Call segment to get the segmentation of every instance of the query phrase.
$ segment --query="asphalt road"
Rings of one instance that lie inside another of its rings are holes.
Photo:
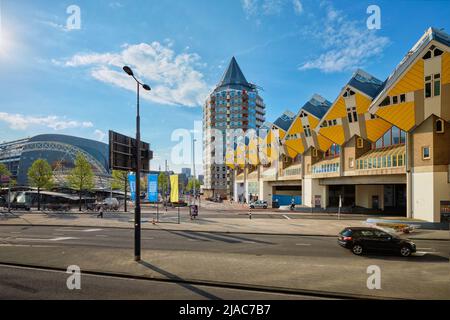
[[[244,265],[260,259],[265,263],[252,266],[252,275],[260,274],[278,278],[282,275],[289,281],[290,277],[303,277],[300,284],[315,287],[339,289],[346,285],[347,292],[352,290],[353,272],[360,278],[364,278],[362,271],[365,264],[376,264],[388,271],[386,277],[392,286],[394,281],[398,281],[393,288],[397,295],[404,289],[414,296],[417,286],[422,286],[422,294],[427,289],[433,297],[433,291],[440,299],[445,292],[442,274],[448,269],[450,246],[448,241],[415,240],[418,250],[417,254],[409,258],[375,255],[368,257],[359,257],[338,246],[334,237],[224,233],[180,231],[150,230],[142,230],[142,249],[170,254],[175,257],[186,254],[202,257],[224,257],[219,260],[212,260],[206,265],[197,265],[196,269],[210,275],[226,267],[237,255]],[[39,250],[45,252],[69,249],[83,255],[84,251],[124,250],[132,252],[134,234],[132,229],[29,226],[0,226],[0,249],[4,248],[20,263],[20,249],[31,248],[33,255],[39,255]],[[176,299],[199,299],[208,298],[174,283],[160,283],[150,284],[145,281],[135,281],[112,278],[94,278],[86,291],[78,298],[138,298],[138,292],[149,292],[141,298]],[[64,298],[73,297],[71,293],[60,287],[59,279],[67,275],[36,270],[28,270],[0,268],[0,298],[30,298],[35,294],[36,298]],[[264,295],[246,290],[235,290],[220,288],[208,288],[207,292],[220,299],[265,299]],[[247,270],[241,274],[231,273],[234,283],[246,282]],[[267,299],[279,299],[304,298],[301,296],[277,295],[271,296],[267,292]],[[406,270],[416,278],[405,281],[401,270]],[[280,265],[279,274],[275,273],[271,265]],[[178,259],[179,267],[183,268],[184,262]],[[237,265],[228,265],[239,270]],[[305,270],[302,275],[298,270]],[[441,286],[440,290],[432,290]]]
[[[333,257],[345,259],[348,261],[361,259],[344,249],[338,246],[335,237],[274,235],[196,232],[187,231],[151,230],[142,230],[142,249],[213,252],[222,253],[244,253],[254,255],[281,255],[315,257]],[[59,227],[36,226],[32,227],[25,226],[0,226],[0,246],[13,245],[48,244],[60,246],[80,246],[118,248],[134,248],[134,230],[130,229]],[[421,260],[440,259],[448,259],[450,245],[448,241],[415,240],[419,253],[415,258]],[[379,256],[380,259],[398,259],[394,256]]]
[[[92,299],[100,299],[105,300],[109,299],[158,300],[203,300],[207,299],[240,300],[244,299],[257,300],[295,300],[312,299],[308,296],[281,294],[223,288],[208,286],[191,285],[184,283],[164,282],[148,280],[127,279],[111,276],[105,276],[82,274],[80,285],[80,290],[69,290],[66,283],[69,275],[61,271],[55,271],[41,270],[37,268],[30,268],[7,266],[0,266],[0,299],[35,299],[44,300],[49,299],[53,300]]]

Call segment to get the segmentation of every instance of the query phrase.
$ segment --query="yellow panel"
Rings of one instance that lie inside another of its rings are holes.
[[[235,168],[235,152],[234,150],[230,152],[227,151],[226,154],[225,161],[227,166],[233,169]]]
[[[327,120],[331,120],[345,117],[347,116],[345,103],[343,97],[339,97],[339,99],[335,102],[331,108],[330,112],[328,114],[325,119]]]
[[[375,114],[405,131],[409,131],[415,124],[415,114],[414,101],[405,103],[383,107],[378,108]]]
[[[301,139],[297,139],[293,140],[288,140],[284,142],[284,144],[286,147],[286,152],[288,153],[289,157],[293,158],[299,154],[303,153],[304,151],[304,147]]]
[[[319,150],[324,151],[328,150],[331,146],[333,143],[332,141],[323,136],[319,134],[317,134],[317,138],[318,142],[319,145],[317,146]]]
[[[302,119],[297,116],[294,120],[294,121],[289,130],[288,129],[288,134],[292,134],[301,133],[304,131],[303,128],[301,120]]]
[[[371,103],[371,99],[370,99],[363,95],[359,93],[356,93],[356,104],[357,112],[358,114],[362,114],[367,112],[369,107]]]
[[[442,83],[445,84],[450,83],[450,53],[448,52],[444,52],[444,53],[442,56]]]
[[[315,116],[309,115],[308,114],[308,118],[309,124],[311,129],[315,129],[319,124],[319,118],[318,120]]]
[[[258,139],[257,141],[256,137],[251,137],[253,138],[250,138],[248,149],[248,157],[249,163],[253,165],[257,165],[259,163],[258,154],[258,150],[257,145]]]
[[[342,145],[345,141],[345,137],[343,128],[340,124],[339,125],[329,127],[321,128],[320,127],[319,134],[327,138],[333,142],[337,144]]]
[[[399,81],[389,92],[388,96],[393,96],[422,89],[424,88],[424,63],[422,59],[419,59],[411,68],[406,74],[402,75]]]
[[[367,139],[368,138],[371,142],[375,142],[380,138],[381,138],[386,131],[390,128],[392,127],[392,125],[384,120],[380,118],[366,120]]]

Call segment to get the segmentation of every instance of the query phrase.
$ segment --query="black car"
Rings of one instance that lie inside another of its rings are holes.
[[[407,257],[416,251],[416,246],[412,241],[398,237],[397,235],[391,234],[382,230],[368,227],[348,227],[341,231],[338,238],[338,244],[346,248],[351,249],[355,255],[361,255],[367,252],[373,252],[392,253],[399,254],[404,257]]]

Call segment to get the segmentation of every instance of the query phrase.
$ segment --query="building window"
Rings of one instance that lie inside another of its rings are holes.
[[[350,123],[355,122],[359,121],[358,120],[357,114],[356,107],[351,107],[353,108],[347,108],[347,111],[348,119]]]
[[[436,122],[436,132],[439,133],[444,133],[444,121],[442,119],[438,119]]]
[[[359,149],[363,148],[364,144],[364,142],[362,138],[357,138],[356,143],[358,149],[359,147]]]
[[[306,137],[310,137],[311,135],[311,133],[310,126],[308,125],[304,126],[303,125],[304,132]]]
[[[434,96],[440,96],[441,87],[440,74],[435,74],[434,77]]]
[[[380,104],[379,106],[382,107],[391,105],[390,104],[390,98],[388,95]]]
[[[406,95],[405,94],[401,94],[400,97],[400,103],[402,103],[406,102]]]
[[[393,96],[393,104],[397,104],[398,102],[398,97],[397,96]]]
[[[425,79],[425,98],[428,98],[432,96],[432,89],[431,76],[426,76]]]
[[[317,157],[318,153],[317,154],[317,149],[313,149],[312,151],[312,155],[313,157]]]
[[[430,151],[430,147],[428,146],[424,147],[422,147],[422,157],[424,160],[428,160],[431,159]]]

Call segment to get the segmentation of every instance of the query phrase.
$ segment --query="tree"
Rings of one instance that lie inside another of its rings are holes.
[[[201,184],[199,180],[194,178],[192,179],[190,179],[187,185],[186,190],[189,192],[193,191],[195,185],[195,189],[196,193],[199,193]],[[194,183],[195,180],[195,184]]]
[[[67,178],[70,187],[75,190],[79,192],[79,211],[81,211],[82,199],[82,195],[83,191],[89,191],[93,189],[95,185],[94,180],[94,175],[91,166],[89,162],[83,154],[78,153],[74,162],[75,166],[70,172]]]
[[[32,187],[36,187],[38,191],[38,212],[41,208],[41,194],[40,196],[41,189],[49,189],[53,184],[53,173],[52,169],[50,165],[46,160],[42,159],[37,159],[28,170],[28,179],[29,183]]]
[[[169,180],[168,175],[167,175],[164,173],[160,173],[158,177],[158,187],[165,201],[166,197],[166,195],[169,189]]]
[[[117,170],[113,170],[112,175],[113,180],[112,181],[112,189],[116,190],[120,190],[124,192],[125,193],[124,210],[126,213],[127,211],[127,201],[129,189],[128,180],[128,172],[126,171]]]
[[[4,183],[4,181],[9,181],[11,176],[11,175],[10,171],[9,171],[4,163],[0,163],[0,186],[3,187]],[[7,182],[4,184],[7,185]]]

